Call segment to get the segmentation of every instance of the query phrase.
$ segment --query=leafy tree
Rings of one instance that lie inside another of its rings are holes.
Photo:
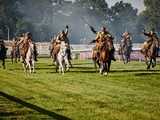
[[[126,31],[130,32],[130,33],[134,34],[134,31],[136,31],[137,17],[137,9],[134,9],[131,5],[130,3],[124,3],[123,1],[119,1],[121,2],[117,2],[114,6],[112,6],[108,15],[107,18],[109,26],[109,27],[113,32],[117,39],[119,39],[120,38],[122,33]]]
[[[152,29],[153,27],[156,31],[160,31],[160,21],[159,23],[160,17],[160,1],[158,0],[144,0],[144,3],[146,7],[146,10],[144,12],[144,16],[146,17],[147,21],[146,28],[148,29]]]
[[[0,26],[1,36],[3,36],[3,38],[7,38],[7,30],[10,29],[10,35],[13,36],[15,31],[17,30],[15,28],[17,20],[22,16],[17,12],[16,7],[17,9],[17,0],[0,0]]]

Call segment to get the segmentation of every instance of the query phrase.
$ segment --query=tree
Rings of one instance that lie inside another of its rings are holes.
[[[147,20],[147,23],[145,27],[148,29],[153,29],[153,27],[156,31],[160,31],[160,21],[159,23],[160,17],[160,1],[158,0],[144,0],[144,3],[146,7],[146,10],[143,12],[145,13],[143,13]]]
[[[109,27],[116,37],[118,39],[120,38],[123,32],[127,31],[135,35],[136,35],[135,32],[136,30],[137,32],[136,28],[137,20],[137,14],[138,10],[133,8],[131,4],[129,3],[124,3],[123,1],[119,1],[121,2],[117,2],[114,6],[111,7],[110,11],[107,16],[108,23]]]
[[[21,15],[18,13],[16,7],[17,9],[17,0],[0,0],[0,26],[1,36],[3,36],[3,38],[7,38],[7,30],[10,29],[10,35],[13,36],[14,36],[14,32],[17,30],[15,28],[17,20],[21,18]]]

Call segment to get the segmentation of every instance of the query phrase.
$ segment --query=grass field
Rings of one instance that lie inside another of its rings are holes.
[[[10,114],[10,116],[0,116],[0,119],[8,119],[13,118],[30,120],[39,119],[65,119],[65,117],[75,120],[160,120],[160,65],[157,65],[155,69],[151,71],[146,71],[146,65],[142,62],[132,62],[126,65],[121,62],[113,62],[111,67],[111,71],[107,77],[99,75],[99,73],[96,73],[93,67],[92,61],[73,61],[74,68],[70,68],[70,72],[65,73],[65,75],[61,75],[55,72],[55,68],[52,64],[51,59],[40,59],[36,65],[36,73],[31,75],[25,74],[20,63],[12,64],[8,61],[6,70],[0,69],[0,91],[10,96],[16,97],[18,99],[13,108],[11,108],[7,103],[11,104],[11,100],[6,101],[4,97],[0,96],[0,115],[2,115],[2,112],[13,112],[18,110],[20,114]],[[21,110],[18,104],[22,104],[22,111],[23,112],[28,109],[32,110],[29,115],[21,113]],[[48,117],[37,114],[30,115],[38,111],[38,109],[43,109],[40,114],[46,114],[48,110]],[[56,118],[52,113],[62,116],[61,118]],[[25,102],[29,103],[30,108],[27,108]],[[20,100],[24,102],[24,107],[22,102]]]

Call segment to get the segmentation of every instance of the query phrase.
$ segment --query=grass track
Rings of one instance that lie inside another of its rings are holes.
[[[36,73],[31,75],[24,74],[21,63],[16,64],[12,64],[9,62],[7,62],[7,69],[3,71],[0,67],[0,91],[1,91],[21,99],[29,103],[36,105],[45,109],[67,117],[76,120],[159,120],[160,118],[160,65],[157,65],[155,69],[151,71],[146,71],[145,64],[141,62],[132,62],[126,65],[122,64],[122,62],[113,62],[109,76],[102,76],[95,72],[92,62],[90,60],[86,61],[73,61],[74,68],[71,68],[70,72],[68,72],[64,75],[60,75],[57,73],[55,73],[55,69],[51,62],[51,59],[40,59],[36,66]]]

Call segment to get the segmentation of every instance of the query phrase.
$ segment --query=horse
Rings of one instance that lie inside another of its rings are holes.
[[[20,52],[18,44],[17,46],[17,41],[16,43],[13,43],[11,53],[11,60],[13,65],[13,60],[16,64],[17,62],[17,58],[19,62],[20,60]]]
[[[145,58],[145,62],[147,66],[147,70],[150,70],[151,65],[153,69],[156,65],[156,63],[157,51],[158,53],[157,48],[157,44],[156,40],[153,40],[152,43],[148,44],[144,44],[144,45],[140,52],[143,54]]]
[[[97,71],[97,64],[99,69],[100,67],[99,56],[99,52],[94,48],[92,50],[92,60],[94,64],[94,67]]]
[[[65,70],[68,71],[69,71],[69,66],[70,66],[69,62],[68,55],[67,51],[68,47],[64,41],[61,41],[60,45],[60,49],[57,55],[56,62],[56,66],[60,67],[59,68],[59,73],[60,73],[64,74]]]
[[[130,62],[131,46],[130,43],[128,40],[120,40],[122,41],[119,48],[119,53],[122,57],[122,59],[125,65],[126,64],[129,62]]]
[[[102,42],[100,46],[99,52],[99,56],[100,68],[100,72],[99,70],[100,74],[107,75],[108,75],[108,74],[110,70],[111,60],[110,55],[111,57],[111,53],[109,49],[109,45],[105,42]]]
[[[25,59],[24,58],[23,67],[25,72],[27,72],[27,70],[28,68],[30,73],[34,73],[35,71],[35,66],[34,53],[34,44],[31,42],[29,42],[28,48]]]
[[[5,69],[6,68],[5,63],[6,56],[7,50],[7,49],[3,43],[1,44],[0,42],[0,59],[2,62],[3,69]]]

